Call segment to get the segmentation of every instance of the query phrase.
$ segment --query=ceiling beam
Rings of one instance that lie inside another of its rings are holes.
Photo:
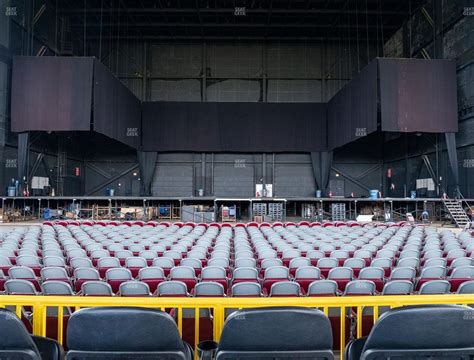
[[[298,9],[276,8],[271,9],[272,14],[295,15],[328,15],[332,14],[337,15],[365,15],[366,11],[362,14],[352,9],[347,9],[343,10],[339,9]],[[114,13],[142,14],[146,15],[157,14],[197,14],[197,8],[128,8],[126,9],[114,9]],[[74,15],[88,13],[101,13],[101,8],[89,8],[84,11],[84,8],[64,8],[58,10],[58,13],[66,15],[70,14]],[[199,9],[200,14],[211,14],[220,13],[234,15],[234,7],[230,8],[206,8],[208,7]],[[246,8],[246,16],[253,14],[268,14],[269,9],[261,8]],[[383,9],[383,15],[395,15],[404,16],[408,15],[408,11],[404,10],[387,10]],[[377,9],[368,9],[367,14],[372,15],[380,15],[380,11]]]

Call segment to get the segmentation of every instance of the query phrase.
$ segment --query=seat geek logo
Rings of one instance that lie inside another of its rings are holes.
[[[139,136],[139,132],[138,128],[134,127],[130,128],[127,128],[126,132],[126,136],[129,137],[137,137]]]
[[[7,6],[5,9],[5,16],[17,16],[17,8],[15,7]]]

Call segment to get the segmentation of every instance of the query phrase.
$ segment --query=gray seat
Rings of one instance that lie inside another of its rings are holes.
[[[173,318],[166,313],[158,310],[152,309],[124,307],[103,307],[101,308],[91,308],[83,309],[74,313],[69,320],[67,332],[67,340],[69,351],[67,355],[67,360],[100,359],[149,359],[192,360],[193,353],[189,345],[182,341]]]
[[[217,351],[217,360],[244,358],[256,359],[267,358],[306,358],[333,359],[331,326],[328,318],[320,310],[314,309],[287,307],[275,307],[243,310],[232,313],[226,320],[221,336]]]
[[[231,290],[233,298],[234,297],[260,297],[262,294],[262,292],[260,284],[256,282],[241,282],[233,285]]]
[[[466,313],[470,313],[472,310],[463,306],[451,305],[435,305],[431,306],[411,306],[392,309],[383,314],[378,320],[368,337],[350,342],[346,348],[346,360],[353,360],[363,359],[367,360],[392,358],[407,359],[421,359],[425,358],[434,359],[467,359],[474,356],[474,321],[466,321]]]
[[[120,296],[126,296],[124,297],[131,296],[129,297],[137,296],[135,297],[141,296],[145,297],[151,295],[149,286],[145,283],[140,281],[130,280],[132,281],[127,281],[120,284],[119,288],[119,292]]]
[[[56,341],[49,339],[30,335],[21,320],[11,311],[4,309],[0,309],[0,359],[31,360],[59,360],[63,359],[64,355],[62,347]]]

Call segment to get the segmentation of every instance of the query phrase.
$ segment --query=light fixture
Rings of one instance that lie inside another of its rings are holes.
[[[338,177],[341,175],[338,173],[336,173],[335,176]]]
[[[138,175],[137,172],[133,172],[133,176],[137,176]]]

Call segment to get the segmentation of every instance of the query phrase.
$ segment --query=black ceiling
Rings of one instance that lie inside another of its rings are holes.
[[[226,40],[230,39],[243,40],[312,40],[327,41],[340,39],[355,40],[383,41],[389,38],[424,1],[419,0],[237,0],[57,0],[56,5],[59,13],[70,19],[71,30],[77,34],[86,34],[88,41],[101,38],[107,39],[190,40]]]

